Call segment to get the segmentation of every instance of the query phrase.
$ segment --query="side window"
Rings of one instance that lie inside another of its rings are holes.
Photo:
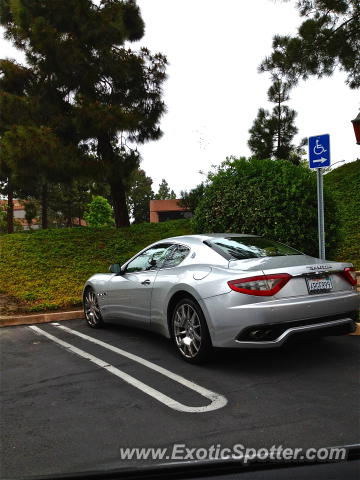
[[[170,268],[178,266],[186,257],[189,254],[190,250],[189,248],[183,245],[173,245],[169,250],[166,258],[161,268]]]
[[[156,270],[161,264],[168,250],[169,250],[170,244],[159,244],[161,245],[156,245],[148,249],[144,252],[140,254],[127,265],[126,270],[127,273],[145,271],[152,270]]]

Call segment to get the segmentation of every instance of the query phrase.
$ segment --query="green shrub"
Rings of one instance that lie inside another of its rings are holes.
[[[336,245],[329,252],[335,259],[352,262],[360,270],[360,158],[359,160],[349,163],[337,168],[324,176],[324,183],[330,192],[335,202],[338,234],[338,240]]]
[[[107,199],[101,196],[95,196],[90,203],[86,205],[86,209],[84,217],[86,222],[88,226],[93,227],[99,227],[114,226],[114,221],[112,215],[112,209]]]
[[[288,161],[252,160],[229,158],[213,173],[209,174],[209,182],[203,197],[196,210],[192,222],[195,232],[233,232],[262,235],[275,240],[286,243],[308,254],[317,255],[317,201],[316,178],[315,174],[307,168],[302,166],[295,166]],[[325,190],[327,246],[334,246],[336,239],[336,231],[334,202]]]

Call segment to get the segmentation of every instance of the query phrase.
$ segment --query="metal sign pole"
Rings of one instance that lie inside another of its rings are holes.
[[[319,258],[325,259],[325,240],[324,217],[324,211],[323,188],[323,175],[322,168],[317,168],[317,190],[318,212],[318,229],[319,251]]]
[[[308,141],[309,149],[309,168],[317,170],[317,192],[318,214],[318,231],[319,253],[319,259],[325,259],[325,240],[324,217],[323,183],[323,167],[329,167],[331,163],[330,154],[330,134],[324,134],[315,136],[309,137]]]

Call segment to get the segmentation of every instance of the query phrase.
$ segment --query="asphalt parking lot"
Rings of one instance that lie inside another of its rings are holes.
[[[120,447],[163,447],[182,442],[190,447],[207,447],[214,444],[230,447],[238,443],[255,448],[276,446],[299,447],[319,447],[359,443],[358,401],[359,395],[359,337],[346,336],[293,344],[278,350],[264,351],[217,351],[210,363],[200,366],[192,366],[181,360],[168,340],[148,332],[112,325],[102,330],[90,330],[82,319],[54,324],[43,324],[33,328],[26,326],[1,328],[1,419],[2,453],[1,476],[8,478],[115,468],[131,465],[120,459]]]

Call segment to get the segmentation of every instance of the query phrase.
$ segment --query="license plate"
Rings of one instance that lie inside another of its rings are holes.
[[[330,291],[332,288],[332,283],[330,277],[320,277],[316,278],[312,277],[310,278],[306,278],[306,281],[309,294],[323,293],[326,292]]]

